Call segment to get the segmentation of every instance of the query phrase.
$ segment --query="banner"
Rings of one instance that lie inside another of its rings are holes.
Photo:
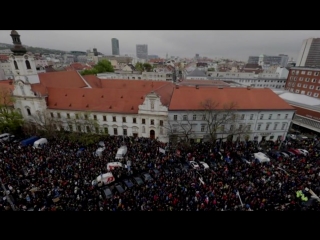
[[[159,148],[159,152],[165,154],[166,151],[164,151],[166,150],[160,147]]]

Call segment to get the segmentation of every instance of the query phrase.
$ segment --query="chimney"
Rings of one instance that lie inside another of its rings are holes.
[[[199,85],[196,85],[196,89],[199,89]]]
[[[178,84],[175,85],[177,90],[178,88],[179,90],[179,85]]]
[[[250,90],[252,88],[249,86],[247,86],[247,90]]]

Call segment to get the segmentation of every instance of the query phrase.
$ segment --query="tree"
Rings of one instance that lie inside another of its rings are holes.
[[[233,102],[227,103],[220,107],[220,103],[216,102],[211,99],[206,99],[205,101],[200,103],[201,108],[204,110],[204,114],[203,118],[206,123],[207,131],[209,137],[211,142],[215,143],[217,139],[217,134],[219,133],[223,135],[226,134],[226,137],[231,136],[238,135],[238,137],[249,134],[248,126],[246,124],[242,123],[238,126],[237,122],[242,118],[237,113],[236,108],[237,110],[237,104]],[[222,135],[221,139],[225,138]],[[229,127],[227,130],[227,125]]]
[[[193,134],[192,122],[189,119],[189,114],[184,115],[188,117],[183,117],[179,115],[178,114],[177,119],[170,120],[170,118],[163,127],[169,132],[169,136],[170,140],[174,142],[178,140],[186,143],[190,143],[190,138]]]
[[[151,72],[153,70],[153,66],[149,63],[144,63],[143,65],[144,71],[149,72]]]
[[[20,112],[19,112],[13,108],[13,103],[14,105],[15,100],[12,95],[12,93],[10,89],[1,86],[0,91],[0,132],[7,132],[16,133],[20,130],[23,125],[23,118]]]
[[[27,123],[28,127],[32,129],[33,127],[29,125],[31,125],[35,126],[36,130],[36,132],[40,132],[43,136],[48,138],[53,137],[57,137],[58,133],[57,127],[62,125],[62,121],[57,120],[59,119],[52,118],[48,112],[44,110],[44,111],[40,112],[39,110],[37,113],[38,114],[32,115],[31,121]]]
[[[112,65],[111,66],[111,62],[105,59],[104,59],[100,61],[91,69],[88,69],[81,71],[81,75],[91,75],[106,72],[114,72],[114,69]]]
[[[138,62],[135,64],[135,68],[138,72],[139,71],[143,72],[144,71],[144,67],[142,63]]]

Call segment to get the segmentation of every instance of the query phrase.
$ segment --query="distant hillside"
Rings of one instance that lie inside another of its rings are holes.
[[[67,52],[65,51],[57,50],[45,48],[34,47],[23,45],[27,50],[33,53],[51,54],[64,54]],[[7,49],[9,49],[13,47],[13,44],[1,43],[0,44],[0,50]]]

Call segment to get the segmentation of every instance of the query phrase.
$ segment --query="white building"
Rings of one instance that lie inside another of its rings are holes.
[[[130,72],[120,71],[122,72],[106,73],[101,73],[97,74],[97,77],[101,79],[107,79],[130,80],[142,80],[159,81],[163,81],[172,82],[173,80],[173,73],[171,72],[147,72],[137,73],[137,71]]]
[[[236,104],[235,112],[238,117],[237,120],[230,123],[225,123],[220,125],[217,135],[217,139],[221,138],[225,139],[229,136],[233,129],[242,129],[246,127],[248,131],[243,132],[241,135],[231,134],[234,141],[239,137],[242,140],[246,139],[259,141],[264,140],[275,140],[285,138],[295,111],[292,107],[271,90],[262,88],[223,88],[195,87],[177,86],[172,96],[169,108],[168,125],[165,127],[170,129],[171,134],[178,134],[182,139],[184,130],[182,128],[187,129],[192,126],[189,138],[196,140],[208,138],[208,123],[203,116],[208,117],[209,112],[214,113],[216,109],[224,109],[222,104],[229,104],[227,100]],[[212,111],[205,111],[200,103],[205,103],[208,99],[212,99]],[[223,112],[218,116],[223,118]],[[193,99],[190,101],[185,101],[189,98]]]

